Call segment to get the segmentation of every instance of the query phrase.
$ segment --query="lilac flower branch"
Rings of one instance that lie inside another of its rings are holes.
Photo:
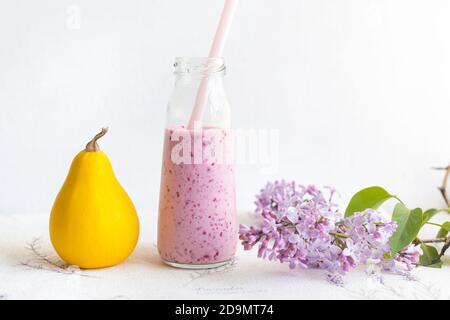
[[[258,257],[283,263],[289,263],[290,268],[315,268],[327,270],[329,280],[337,284],[343,283],[339,277],[358,265],[372,262],[386,270],[394,270],[396,261],[402,262],[409,271],[417,263],[420,253],[418,246],[412,244],[403,249],[391,258],[389,240],[396,228],[395,222],[387,222],[376,210],[368,209],[346,218],[338,211],[332,201],[333,189],[330,190],[331,197],[326,198],[322,191],[313,186],[306,186],[297,185],[293,182],[277,181],[273,183],[268,183],[257,197],[256,202],[256,212],[260,214],[262,218],[261,226],[251,226],[241,225],[239,230],[240,238],[245,250],[249,250],[258,244]]]

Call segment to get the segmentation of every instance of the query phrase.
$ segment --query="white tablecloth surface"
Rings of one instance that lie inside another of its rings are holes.
[[[450,259],[445,257],[444,268],[436,269],[419,267],[412,272],[417,281],[412,281],[398,275],[383,274],[382,281],[367,275],[364,267],[351,271],[345,278],[345,286],[339,287],[328,283],[323,272],[318,270],[290,270],[287,265],[257,259],[255,250],[248,252],[239,248],[234,264],[217,269],[197,271],[175,269],[164,265],[159,258],[155,244],[156,223],[153,218],[141,220],[141,236],[136,251],[123,263],[114,267],[96,270],[80,270],[74,267],[64,268],[54,267],[61,263],[52,248],[48,234],[48,215],[32,214],[0,216],[0,299],[450,299]],[[35,253],[29,247],[34,243]]]

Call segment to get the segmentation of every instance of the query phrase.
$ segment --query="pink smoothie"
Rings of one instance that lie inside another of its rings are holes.
[[[234,175],[234,166],[226,162],[220,154],[225,155],[231,146],[231,136],[226,129],[209,128],[202,131],[191,131],[183,128],[174,130],[166,129],[165,136],[160,195],[158,231],[158,247],[160,255],[165,261],[191,265],[219,263],[231,259],[235,254],[237,239]],[[173,133],[182,134],[190,140],[191,149],[189,154],[178,152],[176,145],[180,146],[180,141],[170,141]],[[183,159],[192,164],[178,163],[179,159],[173,162],[174,156],[184,155]],[[194,146],[201,146],[200,152]]]

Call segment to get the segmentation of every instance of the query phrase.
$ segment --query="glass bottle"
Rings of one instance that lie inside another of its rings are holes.
[[[237,240],[234,169],[232,161],[232,136],[230,130],[230,111],[223,85],[223,77],[226,71],[223,58],[177,58],[175,62],[175,87],[167,108],[167,120],[165,132],[160,191],[158,230],[158,248],[161,258],[169,265],[182,268],[214,268],[228,263],[235,255]],[[188,126],[192,112],[202,81],[206,81],[202,112],[195,123]]]

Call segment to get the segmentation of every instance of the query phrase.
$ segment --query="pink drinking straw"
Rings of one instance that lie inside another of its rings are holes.
[[[238,0],[225,0],[225,2],[220,21],[218,25],[211,49],[210,50],[208,58],[217,58],[221,56],[231,24],[234,13],[237,6]],[[193,129],[195,121],[198,121],[202,113],[202,109],[205,103],[208,84],[208,76],[203,77],[198,90],[195,102],[190,118],[188,125],[188,129]]]

